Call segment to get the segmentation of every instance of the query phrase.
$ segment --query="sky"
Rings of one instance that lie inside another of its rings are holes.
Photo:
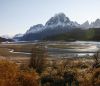
[[[63,13],[73,21],[76,21],[81,24],[85,22],[87,20],[89,20],[89,22],[94,21],[98,18],[100,18],[100,0],[0,0],[0,35],[4,35],[7,34],[11,36],[12,36],[19,33],[24,33],[32,26],[38,24],[42,24],[44,25],[48,19],[49,19],[53,16],[58,13]]]

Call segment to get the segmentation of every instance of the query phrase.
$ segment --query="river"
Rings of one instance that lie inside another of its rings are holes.
[[[72,48],[62,48],[64,49],[60,48],[48,48],[48,51],[50,55],[56,57],[54,56],[59,57],[67,58],[72,57],[81,57],[88,56],[92,56],[97,52],[99,52],[100,46],[100,42],[86,41],[77,41],[73,42],[66,42],[60,43],[62,42],[58,43],[60,42],[55,43],[57,42],[53,43],[49,43],[52,45],[56,45],[55,46],[59,44],[59,45],[63,45],[61,44],[72,46],[70,45],[74,46],[73,45],[75,46]]]
[[[60,42],[56,41],[58,42],[53,42],[49,41],[51,42],[42,42],[42,45],[44,43],[48,53],[48,55],[55,57],[61,57],[65,58],[70,57],[81,57],[88,56],[92,56],[98,51],[99,53],[100,47],[100,42],[88,41],[82,41],[68,42],[64,42],[58,41]],[[26,54],[30,54],[32,53],[20,52],[14,52],[14,50],[13,49],[9,49],[9,52],[12,53],[19,53]],[[70,46],[74,46],[70,48],[71,47],[67,48],[69,47],[65,48],[67,47],[63,48],[57,48],[58,47],[54,48],[56,47],[54,46],[58,46],[59,47],[59,45],[62,46],[60,45]],[[18,43],[19,46],[19,44],[24,45],[22,44],[27,44],[27,43]],[[28,44],[37,44],[33,42],[32,43],[27,42],[29,43]],[[11,44],[9,45],[13,44],[12,45],[15,43],[9,43],[8,45]],[[54,47],[47,47],[50,46],[53,45]],[[18,45],[17,44],[17,43],[14,44]]]

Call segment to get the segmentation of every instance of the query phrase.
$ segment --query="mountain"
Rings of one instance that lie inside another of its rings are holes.
[[[73,29],[77,28],[77,27],[80,25],[76,22],[71,21],[68,17],[64,16],[66,15],[62,13],[58,13],[60,14],[57,14],[53,17],[52,17],[48,20],[44,26],[42,24],[38,24],[33,26],[28,30],[26,32],[20,40],[25,41],[40,40],[41,40],[48,36],[56,35],[62,33],[69,32]]]
[[[44,26],[42,24],[39,24],[35,25],[31,27],[30,28],[30,29],[26,31],[26,34],[35,33],[39,32],[44,30]]]
[[[70,21],[70,19],[69,18],[64,15],[66,14],[60,13],[58,14],[57,14],[53,17],[48,20],[45,25],[48,29],[48,27],[52,28],[60,26],[65,27],[69,27],[67,26],[72,27],[77,26],[73,23],[75,22]]]
[[[15,41],[19,41],[20,39],[23,35],[24,34],[19,34],[21,33],[17,34],[13,37],[14,42]]]
[[[40,24],[34,25],[27,30],[26,33],[20,35],[20,34],[17,35],[13,38],[17,41],[29,41],[38,40],[42,40],[51,36],[53,36],[61,34],[73,32],[74,33],[81,32],[85,33],[84,32],[84,30],[88,30],[90,28],[100,28],[100,19],[98,19],[95,21],[89,24],[89,22],[87,21],[82,24],[78,24],[76,21],[72,21],[67,17],[66,16],[64,13],[59,13],[55,15],[48,20],[45,24],[45,25]],[[78,34],[82,35],[80,33]],[[86,34],[87,36],[87,33]]]
[[[86,29],[90,28],[90,25],[88,21],[87,21],[80,25],[81,28]]]
[[[1,35],[2,38],[8,39],[12,39],[12,36],[6,35]]]
[[[7,42],[5,41],[9,42],[12,42],[13,40],[12,39],[8,39],[0,37],[0,42]]]
[[[90,26],[90,28],[100,28],[100,19],[95,20],[97,21],[91,23]]]
[[[88,29],[89,28],[100,28],[100,19],[96,19],[93,23],[92,21],[89,25],[89,22],[87,21],[80,25],[80,28]]]

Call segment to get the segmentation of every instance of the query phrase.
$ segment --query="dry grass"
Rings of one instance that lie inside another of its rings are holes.
[[[54,61],[53,59],[53,62],[49,62],[52,64],[50,65],[49,63],[49,67],[48,67],[42,72],[42,76],[49,76],[53,77],[53,78],[58,76],[63,77],[64,72],[74,72],[75,74],[75,76],[79,83],[79,86],[93,86],[93,81],[94,79],[94,75],[96,79],[97,77],[96,82],[95,80],[96,85],[94,85],[95,86],[100,86],[99,81],[100,83],[100,68],[93,69],[92,66],[94,62],[93,63],[93,59],[75,59],[77,60],[73,59],[58,59]],[[99,74],[98,77],[95,75],[98,74]],[[72,86],[74,86],[73,84]]]
[[[0,61],[0,84],[1,82],[0,86],[41,86],[38,82],[39,76],[40,78],[41,79],[46,76],[46,77],[50,77],[49,76],[53,78],[53,80],[57,82],[57,81],[62,80],[63,80],[64,73],[66,72],[70,73],[74,73],[74,78],[79,82],[79,86],[99,86],[100,84],[100,68],[97,68],[93,69],[91,64],[93,64],[93,61],[89,62],[90,59],[59,59],[51,60],[51,61],[47,59],[46,58],[47,62],[46,66],[44,70],[41,71],[43,72],[39,75],[33,70],[28,67],[28,63],[24,63],[19,66],[14,63],[6,61]],[[76,85],[75,84],[75,82],[71,83],[73,84],[72,86]],[[13,80],[13,83],[9,83],[7,82],[12,82]],[[7,79],[8,77],[12,77],[8,79]],[[5,83],[6,81],[7,85],[3,83]],[[47,83],[46,86],[49,86]],[[17,84],[17,85],[14,84],[18,83]],[[7,71],[5,72],[2,71]],[[17,80],[16,78],[17,76]],[[32,77],[33,76],[35,77]],[[8,85],[9,84],[11,85]]]
[[[36,73],[36,71],[34,71],[37,67],[39,68],[43,67],[42,66],[41,62],[37,64],[35,62],[34,65],[40,65],[38,66],[40,67],[36,66],[32,68],[31,68],[28,66],[30,62],[30,58],[26,57],[19,56],[11,57],[8,52],[7,49],[8,48],[12,48],[16,50],[17,51],[26,51],[30,52],[30,49],[34,47],[34,45],[30,45],[28,48],[28,45],[13,45],[7,46],[8,47],[6,48],[0,48],[0,54],[2,55],[1,59],[7,59],[8,61],[1,60],[0,63],[0,86],[41,86],[39,82],[44,78],[44,80],[47,79],[53,79],[53,81],[57,83],[59,81],[63,82],[61,81],[65,80],[64,75],[65,73],[72,74],[72,75],[74,79],[72,83],[72,86],[75,86],[76,83],[74,82],[78,82],[79,84],[79,86],[100,86],[100,68],[93,68],[93,64],[95,63],[94,59],[90,58],[72,58],[68,59],[60,58],[46,58],[45,61],[45,67],[41,72],[41,74]],[[42,56],[39,56],[39,53],[34,54],[33,52],[33,61],[35,61],[37,61],[36,59],[37,55],[39,58],[42,58]],[[47,83],[45,86],[49,86]],[[45,77],[49,77],[50,78],[45,78]],[[4,50],[5,52],[5,53],[3,52]],[[19,64],[21,65],[16,65]],[[9,57],[8,59],[8,55]],[[41,60],[37,60],[39,61]],[[67,78],[69,78],[68,76]],[[54,82],[53,84],[55,84]],[[65,83],[67,84],[69,83]],[[65,85],[67,86],[69,85]],[[4,56],[6,57],[3,57]],[[18,64],[15,64],[16,63]]]
[[[0,62],[0,86],[38,86],[38,78],[39,78],[37,73],[33,70],[34,71],[27,71],[29,70],[24,71],[20,70],[18,66],[14,63],[6,61],[7,60],[3,60],[1,61]]]

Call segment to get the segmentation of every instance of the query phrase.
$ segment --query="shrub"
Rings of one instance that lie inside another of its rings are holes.
[[[97,52],[93,57],[94,61],[93,68],[95,68],[100,67],[99,58],[99,53]]]
[[[38,86],[38,80],[39,78],[36,72],[34,71],[23,71],[19,70],[19,67],[14,63],[13,63],[6,61],[2,60],[4,61],[0,61],[0,86]]]
[[[5,60],[1,61],[0,62],[0,86],[17,86],[16,77],[17,77],[19,72],[17,71],[19,71],[16,64],[8,62],[9,61],[3,61]]]
[[[36,46],[36,47],[32,49],[32,53],[29,65],[30,68],[36,69],[36,72],[41,73],[44,68],[45,61],[46,53],[45,48],[40,46]]]
[[[17,79],[18,81],[18,86],[38,86],[38,80],[39,78],[36,72],[34,71],[23,71],[25,72],[21,72]]]
[[[92,81],[93,86],[100,86],[100,68],[99,68],[95,70],[93,74]]]

